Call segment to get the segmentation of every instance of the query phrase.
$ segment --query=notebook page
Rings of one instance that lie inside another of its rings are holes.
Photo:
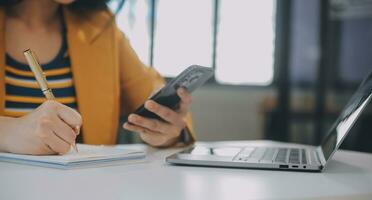
[[[136,156],[145,154],[144,152],[139,150],[119,148],[117,148],[114,146],[99,146],[91,145],[77,144],[79,151],[78,153],[72,152],[74,153],[70,153],[63,155],[47,155],[43,156],[25,155],[6,153],[0,153],[0,157],[20,160],[27,161],[50,163],[62,164],[66,165],[70,163],[73,163],[87,161],[97,161],[101,160],[104,161]]]

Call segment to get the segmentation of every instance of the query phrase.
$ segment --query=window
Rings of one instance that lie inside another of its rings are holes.
[[[317,73],[320,56],[320,38],[319,34],[320,28],[320,20],[321,0],[314,0],[310,1],[306,0],[297,0],[292,2],[292,8],[293,6],[291,22],[291,46],[289,51],[290,57],[289,63],[291,84],[298,86],[313,86],[317,80]]]
[[[143,0],[139,1],[135,0],[126,0],[123,8],[116,17],[116,22],[118,26],[126,35],[129,39],[132,46],[143,63],[150,66],[150,36],[151,10],[151,0]],[[112,1],[111,8],[115,11],[117,5],[115,5],[116,1]]]
[[[233,1],[223,0],[147,0],[143,1],[127,0],[122,11],[117,16],[118,25],[126,34],[142,61],[146,64],[152,64],[163,76],[174,77],[189,65],[196,64],[215,68],[215,81],[221,84],[248,85],[267,85],[271,83],[273,78],[275,27],[275,0],[262,1],[253,1],[237,0]]]
[[[236,84],[267,85],[271,83],[273,78],[274,52],[274,44],[275,4],[273,0],[257,1],[235,0],[237,1],[221,0],[219,7],[219,23],[217,41],[216,72],[215,71],[216,80],[221,83]]]
[[[212,4],[213,0],[158,0],[157,2],[155,34],[154,39],[154,67],[163,75],[171,77],[175,76],[188,66],[193,64],[197,64],[208,67],[212,67],[212,54],[213,32],[212,28],[213,23]]]
[[[370,44],[372,43],[372,39],[371,35],[372,31],[372,19],[369,17],[365,17],[361,18],[348,18],[340,20],[340,29],[342,33],[338,42],[340,46],[338,58],[339,60],[339,82],[346,84],[359,84],[366,76],[371,71],[372,61],[372,57],[369,55],[372,51],[372,47]]]

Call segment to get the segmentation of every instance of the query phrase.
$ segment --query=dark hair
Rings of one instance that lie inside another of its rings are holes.
[[[68,5],[67,6],[68,9],[79,15],[85,15],[95,11],[99,11],[102,10],[107,9],[107,4],[112,0],[77,0],[72,3]],[[14,5],[22,1],[23,0],[0,0],[0,6],[1,6],[5,7]],[[123,6],[125,1],[126,0],[116,0],[117,2],[117,7],[115,13],[118,13]]]

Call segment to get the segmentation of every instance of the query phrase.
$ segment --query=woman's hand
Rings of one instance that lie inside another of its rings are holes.
[[[55,153],[63,154],[70,151],[71,144],[75,144],[76,136],[79,134],[82,121],[80,114],[68,107],[55,101],[47,101],[32,112],[20,118],[7,118],[8,123],[4,124],[6,131],[1,136],[3,140],[2,145],[4,150],[8,152],[23,154],[32,154],[36,155],[51,154],[57,154]]]
[[[186,126],[186,116],[191,105],[192,98],[190,94],[183,88],[176,90],[181,100],[180,104],[179,109],[175,111],[167,107],[161,105],[151,100],[145,101],[145,108],[161,117],[165,121],[162,121],[155,119],[144,118],[144,117],[134,114],[130,114],[128,118],[129,124],[128,122],[124,123],[123,127],[128,130],[139,133],[142,139],[147,143],[153,146],[159,147],[163,147],[168,146],[175,144],[180,136],[181,132]]]

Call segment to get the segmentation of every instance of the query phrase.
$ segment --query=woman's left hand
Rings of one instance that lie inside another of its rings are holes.
[[[147,143],[153,146],[160,147],[164,147],[169,146],[175,144],[178,140],[182,131],[186,126],[186,116],[191,105],[192,99],[191,94],[187,90],[183,88],[178,88],[177,93],[181,100],[180,105],[178,110],[173,110],[167,107],[161,105],[151,100],[145,101],[145,108],[161,117],[164,121],[159,120],[155,119],[146,118],[136,114],[130,114],[128,118],[129,124],[128,122],[124,123],[123,127],[128,130],[139,133],[142,139]]]

